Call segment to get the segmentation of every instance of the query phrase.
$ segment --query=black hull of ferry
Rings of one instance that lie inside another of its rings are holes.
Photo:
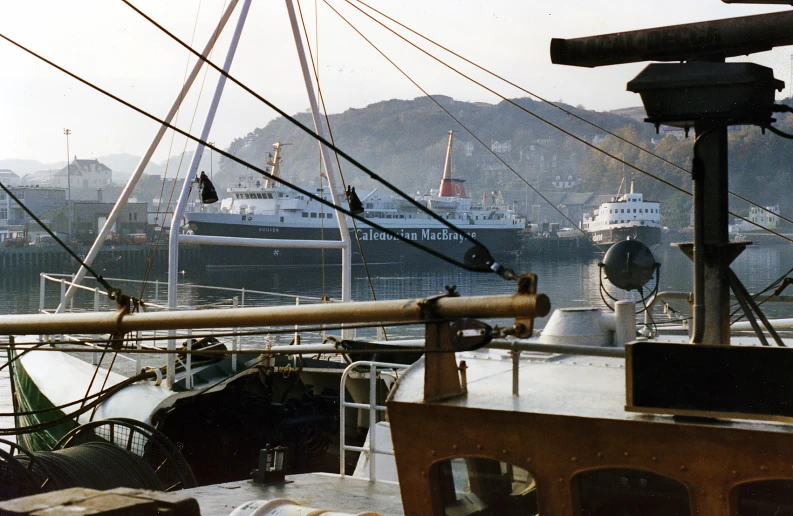
[[[655,246],[661,243],[662,234],[660,227],[634,226],[636,227],[614,228],[590,233],[593,241],[597,244],[605,246],[609,246],[620,241],[631,239],[640,241],[649,247]]]
[[[268,267],[316,267],[341,265],[341,251],[336,249],[301,249],[284,247],[270,248],[237,247],[197,244],[200,265],[207,270],[228,269],[248,269]],[[362,253],[355,237],[352,238],[352,264],[363,264],[364,258],[367,264],[389,264],[410,263],[419,266],[442,266],[446,262],[417,248],[370,227],[359,224],[357,232],[362,248]],[[330,228],[323,230],[319,228],[242,226],[222,223],[205,222],[195,225],[194,234],[231,237],[281,239],[298,240],[338,240],[338,229]],[[435,228],[411,228],[389,227],[409,239],[461,262],[465,253],[473,244],[447,229]],[[464,228],[469,234],[488,247],[496,260],[508,264],[519,255],[524,230],[514,227],[504,228]]]

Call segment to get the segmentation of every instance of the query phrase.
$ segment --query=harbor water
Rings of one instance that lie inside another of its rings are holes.
[[[341,296],[339,268],[302,270],[298,266],[242,272],[214,272],[196,276],[180,275],[179,306],[227,303],[233,297],[240,298],[241,293],[198,288],[197,284],[246,289],[245,304],[295,304],[294,297],[272,296],[249,291],[261,291],[311,298],[326,296],[337,299]],[[352,298],[359,301],[372,300],[372,288],[378,299],[393,299],[427,297],[443,292],[446,286],[455,285],[460,295],[512,294],[516,283],[502,279],[493,274],[477,274],[448,268],[428,270],[418,263],[401,265],[370,267],[371,285],[362,266],[353,268]],[[530,272],[538,275],[538,291],[548,295],[554,308],[563,307],[603,306],[600,291],[600,256],[571,259],[536,259],[524,255],[517,263],[516,272]],[[733,265],[733,269],[751,293],[758,292],[788,273],[793,266],[793,246],[749,246]],[[0,277],[0,314],[37,313],[41,301],[39,271],[21,271]],[[679,249],[668,246],[655,248],[655,258],[661,265],[659,290],[691,292],[692,265]],[[0,370],[0,412],[7,413],[13,411],[7,369]],[[163,282],[167,279],[150,277],[143,298],[152,303],[165,304],[165,285],[155,286],[151,283],[157,279]],[[45,308],[54,310],[60,297],[60,287],[56,284],[49,284],[44,294]],[[420,335],[421,327],[389,329],[389,337],[414,337]],[[789,308],[781,304],[763,306],[770,318],[789,316]],[[119,284],[126,293],[140,297],[140,285]],[[0,416],[0,428],[13,427],[13,418]],[[90,305],[93,297],[83,294],[77,304]],[[536,328],[542,328],[548,318],[536,320]],[[685,301],[675,309],[686,311]],[[658,314],[656,320],[666,316]]]

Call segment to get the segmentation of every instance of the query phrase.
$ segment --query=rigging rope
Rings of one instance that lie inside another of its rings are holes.
[[[120,289],[112,287],[101,275],[97,274],[95,270],[89,266],[65,243],[45,224],[0,181],[0,188],[18,205],[44,230],[69,254],[95,278],[103,287],[107,289],[107,294],[110,299],[116,300],[120,299],[121,293]]]
[[[44,491],[52,491],[76,487],[80,487],[104,490],[123,487],[163,491],[164,487],[154,471],[142,458],[116,445],[105,442],[88,442],[77,446],[55,451],[46,451],[30,452],[30,456],[23,454],[16,455],[15,459],[25,466],[44,486]]]
[[[345,22],[363,39],[371,46],[398,71],[414,85],[439,108],[456,123],[461,127],[496,159],[529,188],[549,205],[554,210],[558,213],[583,235],[589,242],[592,245],[602,252],[604,251],[603,247],[592,240],[583,228],[579,227],[577,223],[572,220],[536,188],[518,173],[500,156],[487,145],[485,143],[446,108],[431,94],[421,86],[357,28],[328,2],[328,0],[323,0],[325,4]]]
[[[172,185],[165,211],[161,211],[162,201],[167,173],[170,162],[171,151],[176,133],[172,133],[172,137],[168,154],[169,158],[166,162],[166,170],[163,177],[157,211],[155,217],[158,218],[161,214],[164,220],[159,232],[157,232],[156,242],[150,243],[149,250],[149,259],[147,260],[146,269],[142,281],[140,297],[142,299],[148,279],[153,269],[155,256],[158,251],[161,239],[164,232],[164,223],[173,200],[174,195],[178,182],[179,175],[186,151],[187,145],[189,140],[185,140],[179,163]],[[208,73],[208,68],[205,68],[203,77],[199,88],[195,106],[188,129],[188,131],[192,130]],[[191,39],[191,47],[194,40],[201,6],[201,2],[199,1]],[[183,81],[187,78],[190,59],[190,54],[188,53]],[[177,110],[175,115],[174,124],[176,124],[180,110]],[[226,5],[226,1],[224,0],[221,13],[225,11]],[[209,54],[210,58],[214,50],[214,45]]]
[[[335,150],[342,156],[373,178],[379,181],[446,226],[463,238],[475,244],[477,250],[484,250],[490,259],[485,263],[478,265],[468,265],[369,220],[321,198],[298,186],[290,183],[281,178],[277,178],[268,172],[225,151],[183,130],[115,95],[40,55],[1,33],[1,38],[42,61],[97,91],[170,129],[175,131],[196,142],[200,143],[227,158],[251,169],[265,177],[275,180],[303,195],[355,219],[396,239],[446,262],[471,272],[481,272],[496,273],[507,279],[514,279],[515,275],[492,258],[486,246],[464,231],[423,206],[389,183],[330,142],[315,133],[306,126],[254,93],[257,97],[294,123],[307,133],[327,146]],[[251,90],[207,60],[203,60],[222,72],[225,76],[251,93]]]
[[[152,372],[144,372],[131,377],[110,387],[91,402],[73,412],[58,417],[54,419],[39,423],[30,425],[13,428],[0,428],[0,435],[7,436],[40,432],[72,420],[87,412],[105,401],[106,398],[117,392],[125,387],[143,379],[150,378],[156,375]],[[43,348],[38,351],[49,350],[60,352],[64,350],[52,348]]]
[[[428,209],[420,203],[390,183],[328,140],[315,133],[313,130],[260,95],[202,55],[160,24],[136,7],[128,0],[121,0],[129,7],[180,45],[187,49],[211,67],[258,100],[266,105],[311,137],[322,143],[368,175],[374,180],[379,182],[410,203],[417,209],[422,211],[472,243],[485,248],[482,244],[447,220]],[[262,171],[224,152],[223,155],[232,159],[261,173]],[[106,94],[110,94],[84,81],[89,85]],[[345,212],[342,207],[334,207],[334,209]],[[373,225],[359,216],[360,221]],[[25,50],[39,58],[43,58],[26,49]],[[138,110],[130,104],[124,103],[129,107]],[[293,190],[298,188],[293,185],[289,185]],[[13,43],[23,49],[19,43]],[[151,115],[146,115],[152,118],[158,120]],[[12,41],[4,35],[3,38]],[[141,114],[146,114],[141,109]],[[48,64],[54,64],[47,60]],[[70,73],[74,77],[83,80]],[[120,100],[116,97],[112,98]]]
[[[331,142],[335,145],[335,139],[331,126],[319,78],[319,50],[318,27],[318,19],[317,0],[315,0],[315,11],[316,63],[314,56],[309,40],[301,5],[300,0],[297,0],[297,5],[304,33],[306,37],[306,45],[312,65],[316,83],[318,95],[323,111],[325,119],[325,123]],[[351,218],[353,225],[353,233],[361,258],[365,273],[373,300],[377,300],[376,294],[361,240],[358,231],[357,221]],[[342,185],[342,190],[346,191],[347,187],[338,153],[334,152],[337,167]],[[322,249],[323,271],[323,298],[325,293],[324,290],[325,281],[324,276],[324,248]],[[387,341],[387,334],[384,327],[382,330],[385,338]],[[324,218],[323,220],[323,230],[324,228]],[[349,198],[347,201],[349,207]]]
[[[526,89],[515,83],[467,58],[447,47],[413,29],[361,0],[354,0],[364,6],[419,37],[486,73],[523,92],[561,111],[567,115],[585,123],[659,160],[690,175],[691,171],[613,132],[535,93]],[[734,192],[727,192],[737,198],[769,213],[773,212]],[[793,223],[793,220],[781,218],[789,223]],[[348,4],[351,0],[345,0]]]
[[[513,106],[581,143],[624,165],[687,195],[692,196],[691,192],[636,166],[582,138],[577,136],[501,94],[469,76],[406,38],[355,5],[349,0],[344,1],[382,27],[429,57],[457,74],[498,97]],[[428,41],[513,86],[514,84],[487,70],[408,28],[404,27]],[[742,216],[730,211],[729,214],[754,226],[770,232],[776,236],[793,243],[793,239],[766,228]],[[617,136],[621,140],[635,146],[642,151],[647,152],[681,170],[690,174],[690,171],[664,159],[625,139]],[[767,212],[769,210],[733,192],[728,193]],[[535,94],[516,86],[524,92],[567,112],[567,111]],[[360,1],[355,0],[389,19],[392,19]],[[592,123],[586,122],[610,134],[612,133]],[[531,187],[523,178],[516,174],[519,179]],[[397,21],[391,20],[399,25],[404,26]],[[583,117],[575,116],[583,121]],[[793,221],[779,217],[792,223]]]

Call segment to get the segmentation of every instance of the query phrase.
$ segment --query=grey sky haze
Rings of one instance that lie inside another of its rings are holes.
[[[573,37],[783,10],[780,6],[727,5],[718,0],[502,0],[484,1],[371,0],[371,4],[411,27],[521,85],[549,99],[600,110],[640,105],[638,96],[625,92],[625,85],[644,65],[625,65],[589,70],[551,65],[548,50],[551,37]],[[159,116],[165,116],[183,82],[189,54],[118,0],[25,1],[2,0],[1,33]],[[82,158],[123,152],[142,155],[157,128],[156,124],[27,55],[5,41],[0,41],[0,58],[4,71],[0,86],[0,157],[56,161],[66,159],[64,127],[71,128],[71,154]],[[312,46],[318,45],[320,78],[329,111],[334,113],[392,98],[412,98],[422,95],[333,13],[322,0],[301,1]],[[280,0],[254,0],[231,73],[290,114],[308,107],[284,3]],[[360,15],[344,0],[328,0],[431,93],[451,96],[458,100],[496,102],[500,99],[438,66]],[[133,3],[198,49],[203,47],[222,10],[223,0],[137,0]],[[229,82],[210,139],[222,146],[273,119],[275,113]],[[218,76],[209,70],[201,90],[201,78],[183,105],[177,125],[198,135]],[[780,49],[762,59],[775,66],[778,79],[790,81],[790,49]],[[154,157],[159,161],[184,149],[185,139],[168,136]],[[233,15],[211,58],[222,64],[238,13]],[[486,78],[487,84],[507,96],[524,96],[516,90]]]

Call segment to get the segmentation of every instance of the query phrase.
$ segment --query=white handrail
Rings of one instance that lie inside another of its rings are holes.
[[[356,451],[369,454],[369,481],[376,481],[375,454],[394,455],[392,450],[381,450],[377,448],[375,427],[377,423],[377,411],[385,412],[387,407],[377,404],[377,381],[380,377],[378,371],[386,369],[392,370],[405,369],[409,365],[402,364],[368,361],[358,361],[351,364],[344,370],[340,382],[340,475],[345,477],[345,467],[346,451]],[[345,413],[345,408],[352,408],[369,410],[369,448],[346,445],[345,430],[346,422]],[[361,403],[347,402],[345,397],[347,377],[354,371],[365,366],[369,367],[369,404]]]

